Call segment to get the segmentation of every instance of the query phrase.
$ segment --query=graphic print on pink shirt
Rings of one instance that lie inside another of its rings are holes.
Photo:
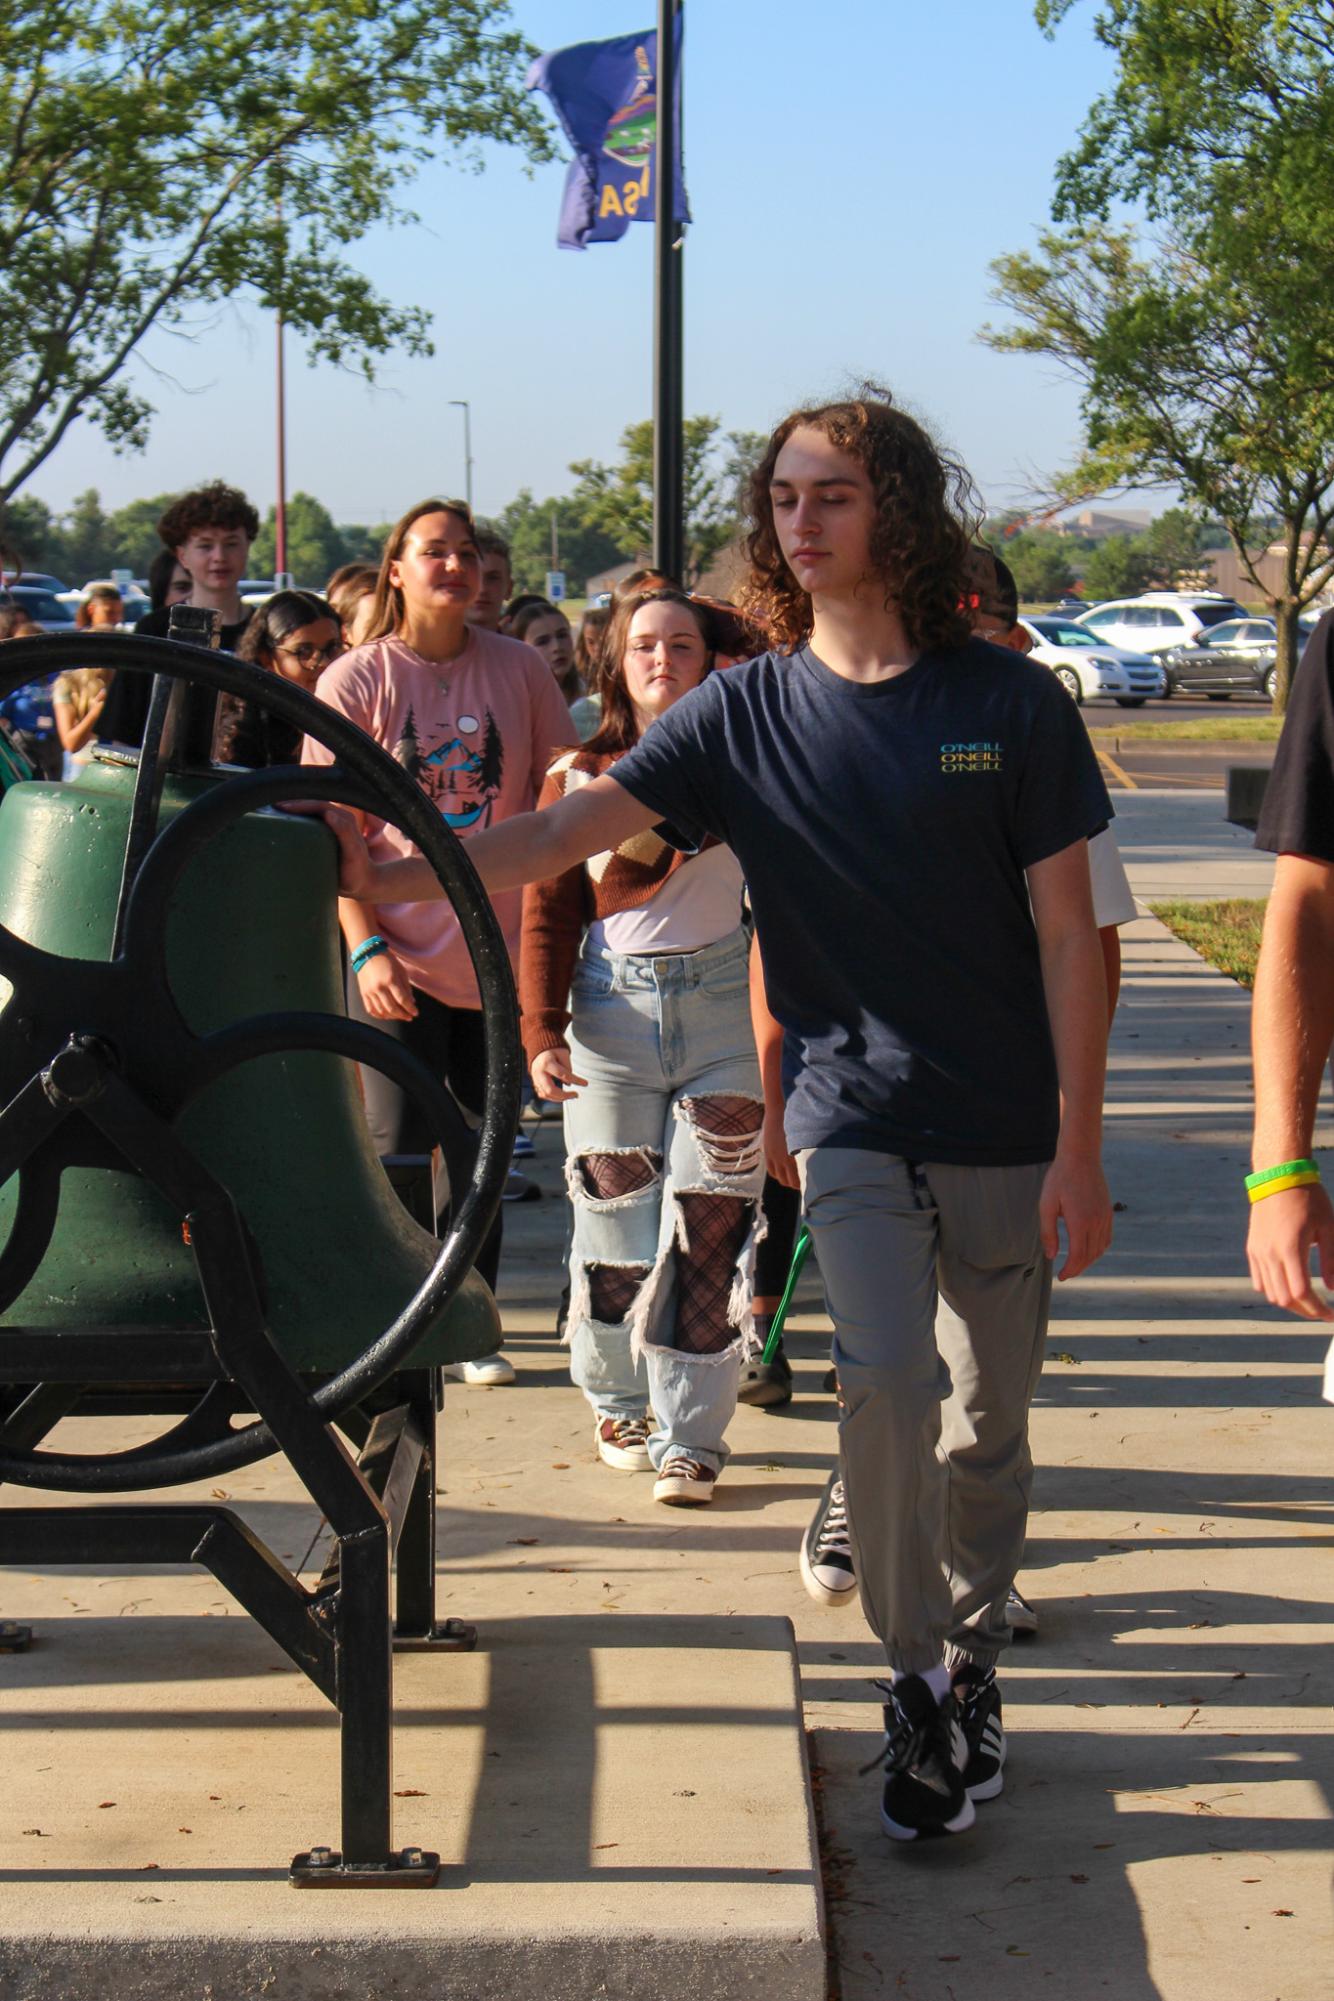
[[[455,831],[491,822],[493,805],[502,788],[505,753],[503,740],[493,710],[488,706],[482,718],[468,711],[444,720],[442,738],[433,749],[424,749],[418,734],[414,711],[409,707],[402,734],[392,753]]]

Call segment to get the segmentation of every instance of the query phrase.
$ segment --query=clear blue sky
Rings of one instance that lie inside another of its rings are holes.
[[[1030,243],[1048,214],[1053,168],[1111,71],[1092,35],[1092,0],[1048,43],[1035,28],[1030,0],[822,0],[686,0],[685,156],[694,217],[686,259],[686,410],[718,414],[727,428],[765,429],[791,405],[868,373],[886,382],[963,453],[991,506],[1007,504],[1068,455],[1078,434],[1076,396],[1048,363],[990,354],[975,336],[990,315],[988,261]],[[463,490],[462,421],[449,398],[471,400],[477,506],[494,512],[524,484],[540,496],[569,488],[571,459],[613,456],[621,428],[651,410],[652,227],[636,225],[622,242],[575,254],[554,245],[563,164],[526,176],[517,158],[492,148],[481,176],[441,164],[415,184],[420,224],[367,239],[360,260],[385,293],[431,311],[438,354],[430,363],[390,359],[375,389],[289,350],[288,487],[317,493],[341,520],[384,521],[430,490]],[[160,411],[145,454],[118,458],[87,427],[77,427],[29,488],[59,508],[89,485],[110,505],[217,475],[244,486],[264,508],[274,499],[272,326],[259,312],[239,305],[191,340],[154,336],[138,375]],[[549,48],[650,26],[653,0],[513,0],[514,20],[537,46]]]

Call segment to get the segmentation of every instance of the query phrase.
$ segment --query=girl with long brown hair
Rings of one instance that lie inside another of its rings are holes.
[[[750,1323],[750,1278],[759,1225],[761,1093],[748,1012],[741,870],[728,847],[712,840],[686,855],[655,831],[530,887],[525,894],[520,979],[525,1049],[539,1096],[564,1104],[568,1186],[574,1213],[567,1328],[572,1374],[592,1408],[595,1451],[618,1470],[655,1470],[654,1498],[673,1505],[707,1505],[728,1455],[725,1432],[735,1407],[741,1354]],[[628,596],[616,607],[605,642],[601,725],[584,749],[558,758],[548,775],[539,804],[548,808],[608,771],[711,673],[714,640],[707,611],[668,587]]]
[[[321,675],[316,694],[396,756],[461,839],[532,807],[554,750],[570,738],[568,715],[555,681],[529,646],[467,623],[480,569],[471,511],[462,501],[429,499],[407,511],[385,544],[363,643],[343,654]],[[400,905],[343,900],[339,910],[350,961],[349,1011],[409,1045],[448,1085],[467,1115],[480,1113],[484,1086],[483,1033],[477,984],[456,914],[449,903]],[[438,1142],[413,1103],[377,1072],[365,1069],[363,1077],[367,1115],[380,1154],[429,1153]],[[385,861],[417,853],[405,834],[372,814],[360,821],[373,855]],[[450,1188],[460,1194],[471,1175],[477,1143],[461,1122],[445,1161]],[[451,1366],[449,1372],[472,1384],[513,1381],[510,1363],[498,1356]],[[517,889],[492,900],[516,963],[522,897]],[[501,1235],[499,1215],[476,1264],[494,1290]],[[330,763],[333,755],[307,737],[304,761]]]

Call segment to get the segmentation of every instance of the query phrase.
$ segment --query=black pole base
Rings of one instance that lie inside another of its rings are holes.
[[[390,1854],[383,1863],[344,1864],[342,1852],[320,1846],[297,1854],[290,1865],[289,1881],[297,1889],[322,1888],[342,1889],[377,1888],[433,1888],[437,1884],[441,1865],[438,1853],[410,1846]]]
[[[395,1627],[392,1643],[394,1652],[436,1651],[449,1652],[471,1652],[476,1649],[478,1638],[478,1627],[458,1618],[452,1617],[434,1624],[428,1632],[422,1633],[401,1632]]]
[[[33,1628],[28,1625],[0,1619],[0,1653],[16,1653],[29,1651],[33,1640]]]

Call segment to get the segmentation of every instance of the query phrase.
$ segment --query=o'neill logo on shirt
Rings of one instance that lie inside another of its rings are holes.
[[[940,748],[942,772],[951,774],[999,772],[1003,769],[1003,748],[1000,742],[980,740],[969,742],[955,742],[943,743]]]

